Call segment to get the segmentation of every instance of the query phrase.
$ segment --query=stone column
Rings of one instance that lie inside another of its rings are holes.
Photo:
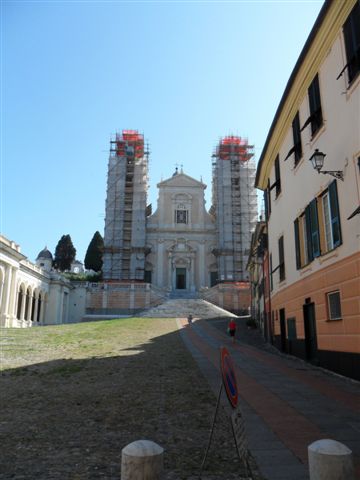
[[[341,443],[330,439],[324,439],[314,442],[308,446],[309,468],[310,480],[355,480],[354,466],[353,463],[352,452],[348,447]]]
[[[3,326],[9,326],[7,320],[9,318],[10,314],[9,310],[10,304],[12,278],[13,274],[12,268],[9,264],[5,271],[4,285],[3,290],[1,308],[1,320],[0,324]]]
[[[159,239],[158,241],[157,248],[157,259],[156,276],[157,274],[156,284],[157,286],[162,287],[164,286],[163,272],[164,264],[164,243],[163,239]]]
[[[132,443],[123,448],[122,452],[121,471],[121,480],[159,480],[163,469],[163,455],[164,449],[160,446],[153,442],[148,440],[140,440]]]
[[[11,281],[9,289],[10,289],[9,302],[7,314],[7,325],[8,327],[12,327],[17,326],[16,312],[17,306],[17,273],[16,275],[17,269],[12,267],[11,266],[12,274]]]
[[[1,275],[2,281],[0,287],[0,314],[2,313],[3,299],[5,291],[5,287],[6,273],[6,269],[4,269],[4,273],[5,274]]]

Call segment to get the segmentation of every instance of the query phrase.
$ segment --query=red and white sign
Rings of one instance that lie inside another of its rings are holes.
[[[220,361],[222,377],[227,396],[232,407],[236,408],[238,400],[238,391],[236,378],[234,366],[232,359],[228,351],[225,347],[221,347],[220,353],[221,355]]]

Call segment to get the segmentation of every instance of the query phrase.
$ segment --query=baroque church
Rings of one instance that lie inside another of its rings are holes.
[[[103,282],[91,283],[71,282],[52,269],[52,255],[46,248],[40,252],[35,265],[22,254],[18,245],[4,237],[0,237],[0,325],[7,327],[22,327],[80,321],[86,315],[106,315],[133,314],[163,302],[170,296],[202,298],[236,313],[247,311],[250,304],[250,289],[246,270],[252,233],[257,222],[257,196],[254,188],[255,168],[251,146],[243,138],[231,136],[221,139],[212,156],[212,205],[208,212],[205,207],[205,184],[186,174],[182,169],[158,184],[158,202],[155,211],[147,203],[148,175],[148,153],[145,148],[143,136],[136,131],[123,130],[111,143],[108,170],[103,262]]]
[[[208,212],[205,207],[205,184],[186,174],[182,169],[158,184],[158,200],[156,209],[152,214],[152,206],[147,204],[148,174],[148,157],[143,136],[135,130],[122,130],[111,142],[108,170],[103,261],[104,290],[121,290],[126,283],[150,285],[151,290],[181,296],[194,294],[200,296],[221,284],[238,288],[248,283],[247,263],[251,239],[257,220],[257,195],[254,187],[255,169],[252,148],[246,140],[239,137],[231,136],[221,139],[212,156],[212,205]],[[117,305],[113,297],[110,304],[102,298],[93,312],[106,305],[108,314]]]

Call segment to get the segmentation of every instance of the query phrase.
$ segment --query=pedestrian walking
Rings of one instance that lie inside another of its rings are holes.
[[[228,330],[229,334],[232,338],[232,343],[235,343],[236,325],[236,323],[234,319],[235,318],[231,318],[231,319],[228,325]]]
[[[188,323],[191,324],[193,319],[193,317],[190,313],[188,316]]]

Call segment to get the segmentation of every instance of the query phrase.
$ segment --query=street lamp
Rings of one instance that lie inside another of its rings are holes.
[[[317,149],[315,149],[315,151],[309,160],[312,164],[313,168],[319,173],[326,174],[328,174],[334,177],[343,181],[344,180],[343,171],[323,171],[321,170],[323,166],[324,162],[325,154]]]

